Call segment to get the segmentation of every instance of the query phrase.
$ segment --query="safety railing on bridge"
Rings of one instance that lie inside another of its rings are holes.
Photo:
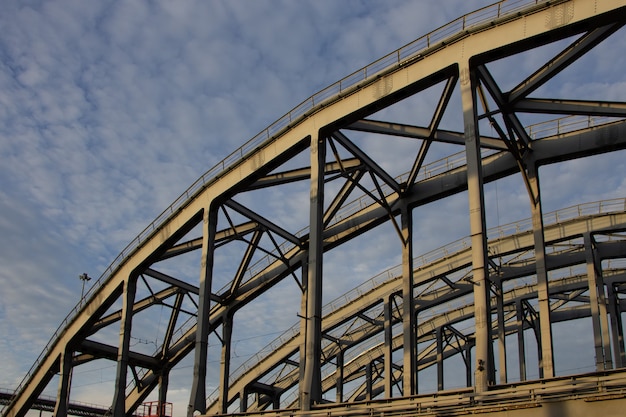
[[[560,134],[593,127],[598,126],[619,120],[619,118],[606,117],[606,116],[573,115],[552,120],[532,125],[527,127],[528,134],[532,139],[536,139],[560,135]]]
[[[553,378],[548,381],[530,381],[520,382],[478,393],[471,388],[452,389],[441,392],[394,399],[377,399],[352,403],[326,404],[322,407],[304,411],[293,408],[276,410],[256,411],[249,413],[238,413],[237,416],[296,417],[337,417],[346,415],[376,417],[398,417],[432,415],[446,416],[482,414],[508,414],[513,411],[519,411],[522,416],[527,409],[526,414],[532,415],[534,410],[546,403],[557,403],[562,404],[566,401],[579,401],[587,403],[595,403],[602,401],[623,399],[626,387],[623,369]],[[568,407],[576,407],[575,403],[570,403]]]
[[[545,7],[563,0],[504,0],[465,15],[425,35],[342,79],[308,98],[251,139],[204,174],[185,191],[132,241],[120,253],[93,284],[52,335],[50,340],[14,392],[18,393],[67,326],[76,316],[87,299],[91,298],[108,278],[112,276],[119,267],[173,215],[187,204],[198,193],[221,175],[233,167],[248,155],[301,121],[331,101],[339,99],[344,95],[373,81],[376,77],[422,56],[432,50],[443,46],[453,38],[474,27],[510,17],[534,7]]]
[[[108,407],[103,405],[78,401],[72,400],[69,406],[70,413],[75,412],[79,415],[87,417],[98,416],[102,416],[107,411]],[[41,395],[37,400],[32,408],[42,410],[48,410],[53,411],[56,401],[56,397],[45,395]],[[14,395],[14,391],[0,388],[0,410],[2,410],[2,406],[8,404]]]

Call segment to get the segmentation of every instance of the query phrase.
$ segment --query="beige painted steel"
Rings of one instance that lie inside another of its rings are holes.
[[[451,415],[452,416],[472,416],[478,414],[500,417],[510,416],[523,417],[530,415],[551,417],[555,416],[586,417],[593,415],[600,415],[604,417],[621,417],[626,406],[626,371],[585,376],[585,375],[553,379],[540,382],[522,383],[480,394],[474,394],[470,389],[446,391],[437,394],[387,400],[369,401],[347,404],[329,405],[304,412],[292,409],[262,412],[263,417],[313,417],[366,416],[370,417]],[[243,414],[250,416],[261,415],[256,413]]]
[[[310,137],[342,117],[376,102],[438,71],[458,64],[459,60],[466,60],[485,51],[506,46],[516,41],[538,35],[562,25],[571,25],[588,18],[626,6],[626,0],[571,0],[557,3],[553,6],[528,14],[522,14],[505,23],[476,31],[470,30],[455,42],[434,51],[424,58],[410,62],[375,81],[357,89],[352,93],[326,104],[276,138],[267,143],[231,168],[221,174],[208,186],[202,190],[175,213],[127,259],[90,299],[82,310],[63,330],[27,383],[17,399],[4,415],[11,416],[16,415],[28,398],[34,396],[49,379],[49,372],[58,368],[58,364],[64,353],[66,345],[83,329],[102,306],[112,299],[119,297],[127,280],[175,234],[223,195],[235,189],[244,181],[256,175],[264,168],[290,150],[302,145]]]

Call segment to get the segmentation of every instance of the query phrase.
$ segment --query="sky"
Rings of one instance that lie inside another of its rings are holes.
[[[124,247],[205,171],[309,96],[354,71],[459,16],[492,2],[488,0],[398,0],[290,1],[249,0],[161,1],[3,0],[0,11],[0,267],[0,389],[12,390],[35,360],[59,324],[81,297],[80,273],[98,277]],[[626,195],[623,179],[606,185],[593,160],[555,168],[548,186],[559,196],[548,197],[547,208],[553,209],[579,202],[582,193],[588,201]],[[560,89],[623,100],[626,84],[618,70],[623,57],[613,57],[611,62],[596,63],[601,79],[588,84],[572,78],[562,84]],[[498,203],[498,221],[517,220],[516,196]],[[434,210],[423,232],[437,234],[438,225],[447,220],[442,210]],[[437,205],[463,211],[463,196]],[[93,390],[75,399],[99,404]],[[395,263],[364,268],[372,276]],[[624,169],[623,158],[614,158],[613,170]],[[359,241],[344,249],[360,254]],[[330,256],[339,275],[342,262]],[[580,179],[588,180],[581,191]],[[487,195],[499,192],[492,186]],[[240,337],[239,354],[245,341]],[[499,190],[504,196],[506,183]]]

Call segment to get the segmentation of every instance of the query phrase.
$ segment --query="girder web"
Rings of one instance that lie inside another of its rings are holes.
[[[390,56],[393,65],[379,68],[344,90],[341,83],[308,110],[289,113],[288,123],[241,151],[237,160],[195,188],[125,255],[80,305],[55,337],[3,413],[8,417],[24,415],[50,381],[59,383],[55,415],[67,415],[73,370],[94,362],[112,363],[116,373],[110,400],[113,415],[131,415],[151,395],[164,403],[178,368],[193,368],[185,389],[191,388],[187,415],[266,411],[285,407],[312,414],[330,403],[422,398],[415,395],[459,388],[464,401],[474,404],[472,395],[486,395],[512,382],[524,383],[531,378],[553,381],[561,369],[553,350],[562,342],[552,335],[566,323],[580,325],[591,334],[583,360],[595,373],[626,367],[622,317],[626,307],[626,203],[622,194],[598,203],[583,204],[575,194],[571,207],[546,214],[540,170],[576,159],[626,150],[626,96],[604,101],[595,97],[561,97],[560,78],[577,71],[606,43],[623,45],[626,1],[599,0],[593,9],[579,0],[552,2],[531,2],[506,14],[508,2],[480,11],[496,15],[471,25],[467,15],[435,43],[432,34]],[[524,208],[508,205],[507,220],[521,212],[531,219],[490,228],[493,201],[486,195],[490,184],[516,178]],[[501,69],[537,50],[550,52],[524,74]],[[450,218],[445,204],[461,196],[469,203],[466,219]],[[269,333],[282,335],[263,349]],[[321,302],[354,288],[327,305]],[[373,269],[384,272],[364,282]],[[258,344],[261,354],[248,353]],[[433,212],[440,221],[432,227]]]

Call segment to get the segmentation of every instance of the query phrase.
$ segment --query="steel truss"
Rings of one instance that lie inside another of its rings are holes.
[[[402,350],[402,333],[397,332],[398,324],[402,324],[400,291],[403,276],[397,275],[373,287],[369,282],[356,292],[360,295],[324,316],[322,368],[330,368],[322,382],[322,392],[335,391],[337,403],[393,397],[392,385],[401,393],[402,363],[393,362],[393,353]],[[417,335],[419,371],[436,366],[438,390],[444,390],[444,363],[453,355],[460,355],[463,363],[466,387],[472,387],[474,370],[470,358],[470,351],[475,346],[473,293],[475,284],[471,281],[471,251],[468,247],[455,252],[453,247],[445,256],[415,270],[415,316],[420,317]],[[600,261],[623,257],[626,249],[626,236],[622,232],[626,223],[626,213],[620,213],[578,217],[569,221],[552,224],[545,228],[550,253],[547,257],[551,271],[569,269],[569,273],[562,278],[552,279],[550,285],[550,306],[552,324],[597,315],[592,319],[599,321],[601,316],[593,311],[594,299],[591,295],[592,278],[585,274],[589,255],[586,242],[594,242],[594,264]],[[540,343],[539,316],[537,310],[537,284],[530,278],[536,270],[532,235],[526,232],[522,235],[518,233],[489,242],[491,271],[490,275],[493,341],[500,346],[500,384],[508,384],[506,336],[516,336],[518,348],[518,381],[527,381],[524,331],[534,332],[537,347]],[[298,342],[300,335],[296,333],[265,350],[272,352],[257,363],[247,363],[230,379],[231,402],[244,396],[247,412],[260,411],[277,403],[280,397],[299,383]],[[611,316],[616,318],[611,330],[617,336],[611,339],[616,358],[624,359],[623,332],[620,315],[626,305],[623,296],[626,269],[602,269],[603,286],[609,288]],[[598,334],[596,348],[604,352],[595,366],[598,371],[613,369],[610,337]],[[599,234],[581,232],[589,227],[604,231]],[[209,414],[217,410],[218,401],[214,401],[209,408]],[[351,385],[351,394],[344,397],[344,385]],[[620,200],[615,207],[622,210],[626,200]],[[297,407],[287,399],[287,408]],[[254,404],[248,400],[254,393]],[[622,361],[615,367],[624,367]]]
[[[243,412],[291,406],[305,412],[327,403],[330,391],[338,404],[374,398],[410,397],[419,393],[420,375],[428,367],[437,367],[437,388],[446,389],[444,369],[450,358],[461,357],[464,384],[483,394],[509,381],[507,340],[517,337],[518,380],[526,381],[528,369],[525,333],[535,333],[540,378],[555,378],[553,324],[588,316],[592,320],[597,371],[625,366],[622,315],[625,291],[623,270],[605,266],[605,260],[624,258],[624,210],[545,225],[539,180],[539,166],[626,149],[626,102],[535,97],[535,93],[615,35],[626,21],[626,0],[564,0],[556,1],[504,1],[465,16],[357,72],[308,99],[199,180],[119,257],[55,334],[3,413],[7,416],[23,416],[53,378],[58,384],[55,416],[68,414],[73,369],[99,359],[116,363],[111,413],[130,416],[155,389],[161,402],[166,402],[171,372],[187,357],[194,356],[188,413],[226,412],[235,405]],[[375,233],[383,224],[394,229],[402,262],[398,275],[326,315],[323,309],[324,255],[364,234]],[[233,378],[233,335],[237,313],[284,280],[294,280],[302,296],[296,347],[279,348],[249,370]],[[467,191],[470,240],[466,248],[422,265],[414,258],[415,220],[423,206]],[[532,220],[526,232],[489,240],[483,185],[511,175],[519,175],[526,187]],[[559,51],[510,89],[492,72],[496,62],[551,45],[563,45]],[[274,212],[270,203],[281,190],[305,190],[309,210],[297,226]],[[157,310],[168,316],[155,350],[138,348],[136,334]],[[411,143],[410,163],[401,167],[372,152],[372,144],[392,143],[395,137]],[[425,123],[397,122],[391,111],[417,101],[430,105]],[[210,337],[219,340],[220,371],[209,367]],[[207,379],[220,385],[216,401],[208,401]],[[444,126],[444,118],[452,113],[462,120],[460,128]],[[555,271],[581,264],[586,270],[557,277]],[[440,150],[461,149],[436,163]]]

